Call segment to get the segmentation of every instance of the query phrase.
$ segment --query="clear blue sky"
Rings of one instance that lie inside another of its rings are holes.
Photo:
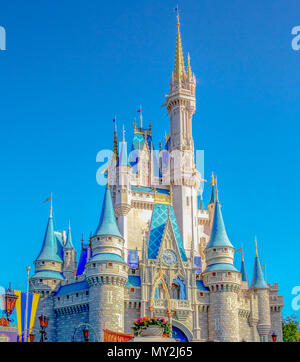
[[[251,279],[254,256],[254,234],[258,237],[261,262],[267,264],[268,282],[279,282],[285,303],[284,314],[291,314],[292,287],[300,284],[298,268],[300,250],[299,229],[299,123],[300,53],[291,49],[291,28],[300,24],[300,0],[229,0],[172,0],[131,1],[117,0],[112,2],[63,0],[54,2],[3,1],[0,10],[0,25],[7,29],[7,51],[0,51],[0,157],[1,167],[0,190],[0,239],[1,245],[0,286],[6,286],[11,279],[14,288],[25,288],[26,265],[31,265],[40,250],[50,207],[42,202],[53,192],[56,229],[66,229],[70,218],[74,242],[79,252],[81,232],[86,236],[97,226],[104,189],[96,183],[96,172],[100,165],[96,163],[97,151],[112,147],[113,126],[112,121],[114,114],[126,126],[128,139],[132,137],[132,121],[138,105],[143,104],[145,122],[151,119],[156,143],[170,127],[163,107],[174,60],[176,29],[175,6],[178,1],[180,9],[183,50],[190,52],[192,68],[197,78],[197,110],[192,123],[196,149],[205,149],[205,179],[213,170],[217,174],[223,213],[229,237],[237,248],[244,244],[248,273]],[[240,255],[236,256],[236,265],[240,265]]]

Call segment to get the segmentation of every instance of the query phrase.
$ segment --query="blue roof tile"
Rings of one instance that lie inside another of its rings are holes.
[[[57,237],[54,232],[53,221],[52,217],[50,215],[48,222],[47,227],[44,238],[42,248],[36,260],[37,261],[53,261],[61,263],[63,262],[62,257],[62,247],[61,243]]]
[[[183,243],[173,207],[171,205],[161,204],[155,204],[153,209],[151,222],[150,233],[148,248],[148,259],[156,259],[159,251],[162,239],[169,215],[170,217],[171,223],[177,244],[183,261],[188,261],[183,247]]]
[[[64,276],[60,272],[48,270],[45,270],[37,272],[32,276],[31,280],[32,279],[36,279],[40,278],[45,279],[53,279],[64,280]]]
[[[220,203],[217,201],[215,204],[215,208],[213,221],[212,230],[209,241],[206,247],[206,249],[214,247],[229,247],[233,248],[233,246],[230,241],[227,235],[222,215]]]
[[[137,287],[141,286],[141,281],[140,276],[129,275],[128,278],[128,283],[127,281],[126,286],[135,287]]]
[[[197,290],[204,291],[208,291],[210,290],[206,287],[205,286],[202,280],[196,280],[196,284]]]
[[[241,267],[242,281],[247,282],[248,282],[248,277],[246,269],[244,260],[242,259]]]
[[[265,281],[264,278],[259,259],[260,258],[256,255],[254,263],[253,275],[252,282],[250,288],[251,289],[268,289],[268,286]]]
[[[105,192],[101,215],[99,223],[96,231],[94,235],[94,236],[99,235],[111,235],[116,236],[122,238],[116,221],[113,205],[111,195],[110,189],[107,187]]]
[[[80,291],[89,289],[88,283],[84,280],[85,281],[82,281],[66,285],[60,287],[56,293],[55,292],[55,296],[57,296],[74,293],[74,292],[78,292]]]
[[[216,263],[208,266],[207,267],[204,272],[204,273],[214,271],[238,271],[234,266],[233,264],[225,263]]]
[[[89,261],[89,262],[102,261],[113,261],[120,262],[126,264],[126,263],[121,256],[118,255],[113,253],[101,253],[94,255]]]

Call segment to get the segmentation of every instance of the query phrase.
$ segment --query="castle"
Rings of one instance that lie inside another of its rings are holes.
[[[52,199],[50,215],[41,251],[34,263],[36,272],[30,279],[30,289],[41,295],[37,315],[44,314],[50,318],[47,330],[49,341],[72,341],[77,328],[81,323],[89,323],[96,338],[102,342],[105,329],[121,333],[132,333],[133,321],[143,316],[164,317],[170,322],[174,338],[184,341],[272,341],[271,334],[276,332],[278,341],[282,341],[281,314],[283,299],[278,293],[278,284],[267,284],[264,278],[256,246],[252,280],[249,284],[243,256],[240,270],[234,266],[235,249],[226,233],[216,182],[213,175],[210,200],[206,209],[203,204],[201,186],[204,180],[195,167],[192,118],[196,108],[195,90],[197,81],[191,69],[189,55],[186,68],[184,62],[178,12],[177,15],[177,37],[174,69],[165,105],[170,117],[170,132],[165,137],[164,145],[159,144],[159,152],[154,152],[151,126],[143,127],[141,114],[140,125],[134,124],[134,134],[129,157],[124,132],[119,146],[115,127],[113,157],[107,169],[107,182],[99,224],[91,236],[88,244],[83,243],[78,264],[69,226],[68,234],[54,230],[52,212]]]

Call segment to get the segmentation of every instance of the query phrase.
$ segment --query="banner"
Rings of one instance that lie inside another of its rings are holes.
[[[17,321],[18,329],[19,342],[24,342],[26,338],[25,331],[27,335],[27,341],[29,341],[29,335],[32,331],[34,324],[37,309],[40,295],[35,293],[28,293],[27,322],[27,326],[25,326],[26,304],[26,292],[18,291],[15,290],[15,293],[18,297],[16,304]]]
[[[138,268],[139,262],[138,251],[136,250],[129,250],[128,253],[128,264],[130,268],[134,269]]]

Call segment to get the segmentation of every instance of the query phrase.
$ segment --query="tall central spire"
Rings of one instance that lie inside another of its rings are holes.
[[[180,80],[184,80],[186,76],[184,62],[181,39],[180,28],[179,16],[178,7],[177,8],[177,32],[176,51],[175,57],[174,74],[174,81]]]

